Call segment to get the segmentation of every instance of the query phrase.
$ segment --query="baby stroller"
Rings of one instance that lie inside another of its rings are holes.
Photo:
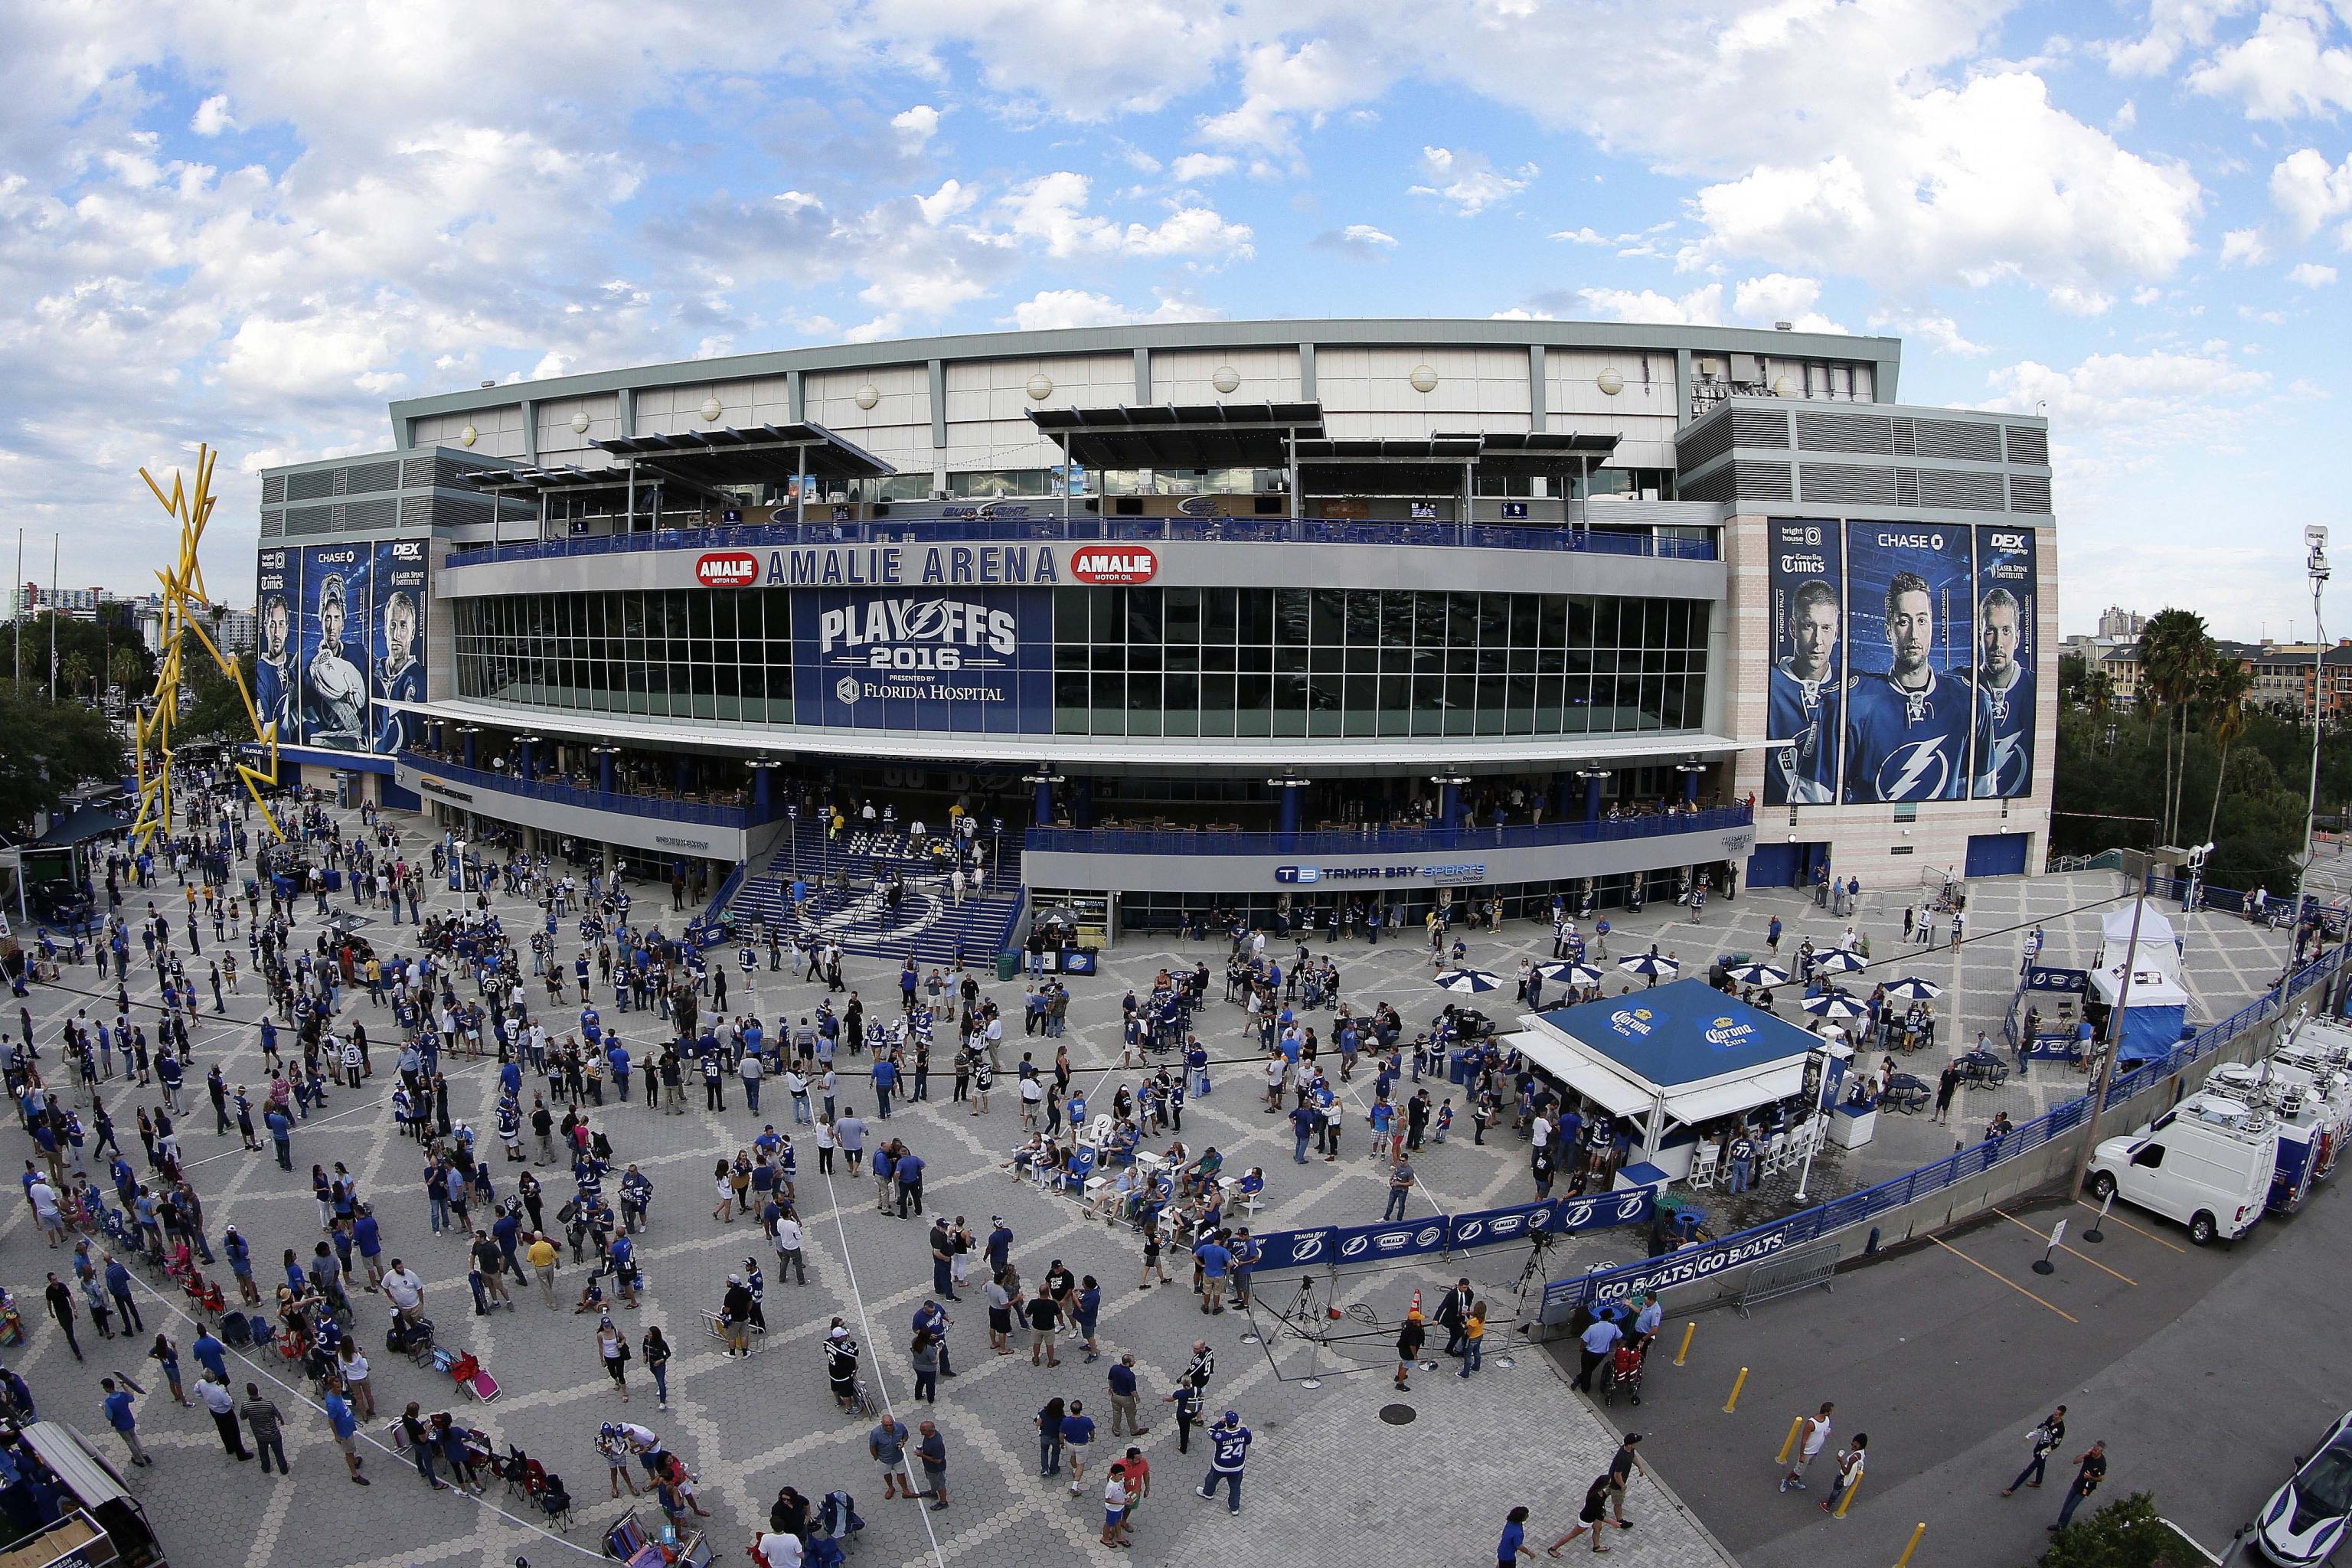
[[[1621,1394],[1627,1395],[1632,1405],[1637,1406],[1641,1404],[1643,1378],[1646,1361],[1646,1354],[1629,1341],[1622,1342],[1613,1352],[1603,1391],[1603,1404],[1612,1405]]]

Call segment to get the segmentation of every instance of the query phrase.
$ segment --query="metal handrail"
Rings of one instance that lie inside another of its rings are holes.
[[[643,552],[971,542],[1198,542],[1247,543],[1289,542],[1525,550],[1706,561],[1720,559],[1717,539],[1609,529],[1487,523],[1379,521],[1318,518],[1284,519],[1176,517],[1118,519],[1082,516],[1068,518],[986,519],[893,518],[838,522],[774,523],[656,530],[453,548],[445,564],[450,567]]]
[[[1368,826],[1362,829],[1229,832],[1219,830],[1031,827],[1024,834],[1024,852],[1177,855],[1273,854],[1290,855],[1398,854],[1535,847],[1714,832],[1752,825],[1753,811],[1744,804],[1681,814],[1499,826],[1406,828]]]
[[[526,780],[488,770],[449,763],[421,753],[404,752],[398,754],[399,763],[437,776],[506,794],[633,816],[740,829],[749,826],[749,809],[589,789],[566,784]]]

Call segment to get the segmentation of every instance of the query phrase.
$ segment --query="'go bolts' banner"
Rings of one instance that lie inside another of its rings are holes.
[[[1654,1208],[1654,1190],[1646,1187],[1585,1196],[1555,1198],[1510,1207],[1373,1225],[1275,1232],[1256,1238],[1263,1253],[1256,1273],[1315,1267],[1343,1267],[1526,1240],[1537,1233],[1563,1234],[1648,1223]]]

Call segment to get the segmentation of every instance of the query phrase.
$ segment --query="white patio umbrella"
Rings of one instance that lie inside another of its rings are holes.
[[[1935,983],[1917,977],[1906,977],[1890,984],[1885,987],[1885,994],[1889,998],[1901,1001],[1930,1001],[1941,998],[1945,989]]]
[[[1678,973],[1680,965],[1677,960],[1658,954],[1644,953],[1621,962],[1618,966],[1621,971],[1631,974],[1663,978]]]
[[[1837,973],[1862,970],[1867,967],[1868,961],[1853,950],[1840,948],[1832,948],[1817,951],[1812,963],[1816,973]]]
[[[1442,989],[1459,994],[1476,994],[1498,989],[1501,978],[1492,973],[1472,969],[1462,969],[1438,973],[1434,983]]]
[[[1802,1005],[1806,1012],[1833,1022],[1844,1022],[1866,1016],[1869,1009],[1865,1004],[1843,992],[1832,991],[1804,999]]]
[[[1773,964],[1763,963],[1747,963],[1729,967],[1726,973],[1735,983],[1745,985],[1759,985],[1769,986],[1786,984],[1790,978],[1788,972]]]
[[[1561,961],[1536,963],[1535,970],[1549,984],[1578,987],[1601,984],[1603,977],[1601,971],[1590,965]]]

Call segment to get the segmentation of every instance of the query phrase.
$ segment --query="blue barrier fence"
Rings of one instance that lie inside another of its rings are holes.
[[[1541,1321],[1558,1321],[1583,1302],[1614,1300],[1644,1291],[1689,1284],[1815,1240],[1955,1185],[2083,1127],[2091,1100],[2086,1093],[2017,1128],[1998,1141],[1982,1142],[1895,1179],[1735,1235],[1623,1267],[1546,1283]],[[2158,1058],[2111,1079],[2105,1104],[2109,1110],[2282,1013],[2307,990],[2325,983],[2345,969],[2352,945],[2341,945],[2298,969],[2284,988],[2275,988]]]
[[[848,543],[1186,542],[1247,543],[1375,544],[1523,550],[1709,561],[1719,559],[1715,538],[1576,527],[1442,522],[1388,522],[1318,519],[1194,518],[1191,517],[1111,519],[1083,515],[1003,520],[989,519],[885,518],[868,521],[747,524],[724,527],[642,530],[632,533],[580,536],[452,550],[447,567],[652,551],[784,548]]]
[[[1280,855],[1414,854],[1530,847],[1643,838],[1679,834],[1706,834],[1751,825],[1754,813],[1742,805],[1680,814],[1486,827],[1423,828],[1373,826],[1361,829],[1308,830],[1291,833],[1153,829],[1034,827],[1025,831],[1024,851],[1167,855]]]
[[[1318,1227],[1270,1233],[1257,1239],[1263,1254],[1257,1273],[1305,1268],[1344,1267],[1524,1240],[1536,1233],[1562,1234],[1648,1223],[1654,1206],[1654,1190],[1642,1187],[1586,1196],[1562,1197],[1455,1215],[1439,1215],[1367,1226]]]
[[[419,753],[403,752],[401,763],[442,779],[506,794],[585,808],[654,819],[740,829],[748,826],[749,814],[745,807],[712,805],[604,791],[551,781],[527,781],[513,775],[452,763]]]

